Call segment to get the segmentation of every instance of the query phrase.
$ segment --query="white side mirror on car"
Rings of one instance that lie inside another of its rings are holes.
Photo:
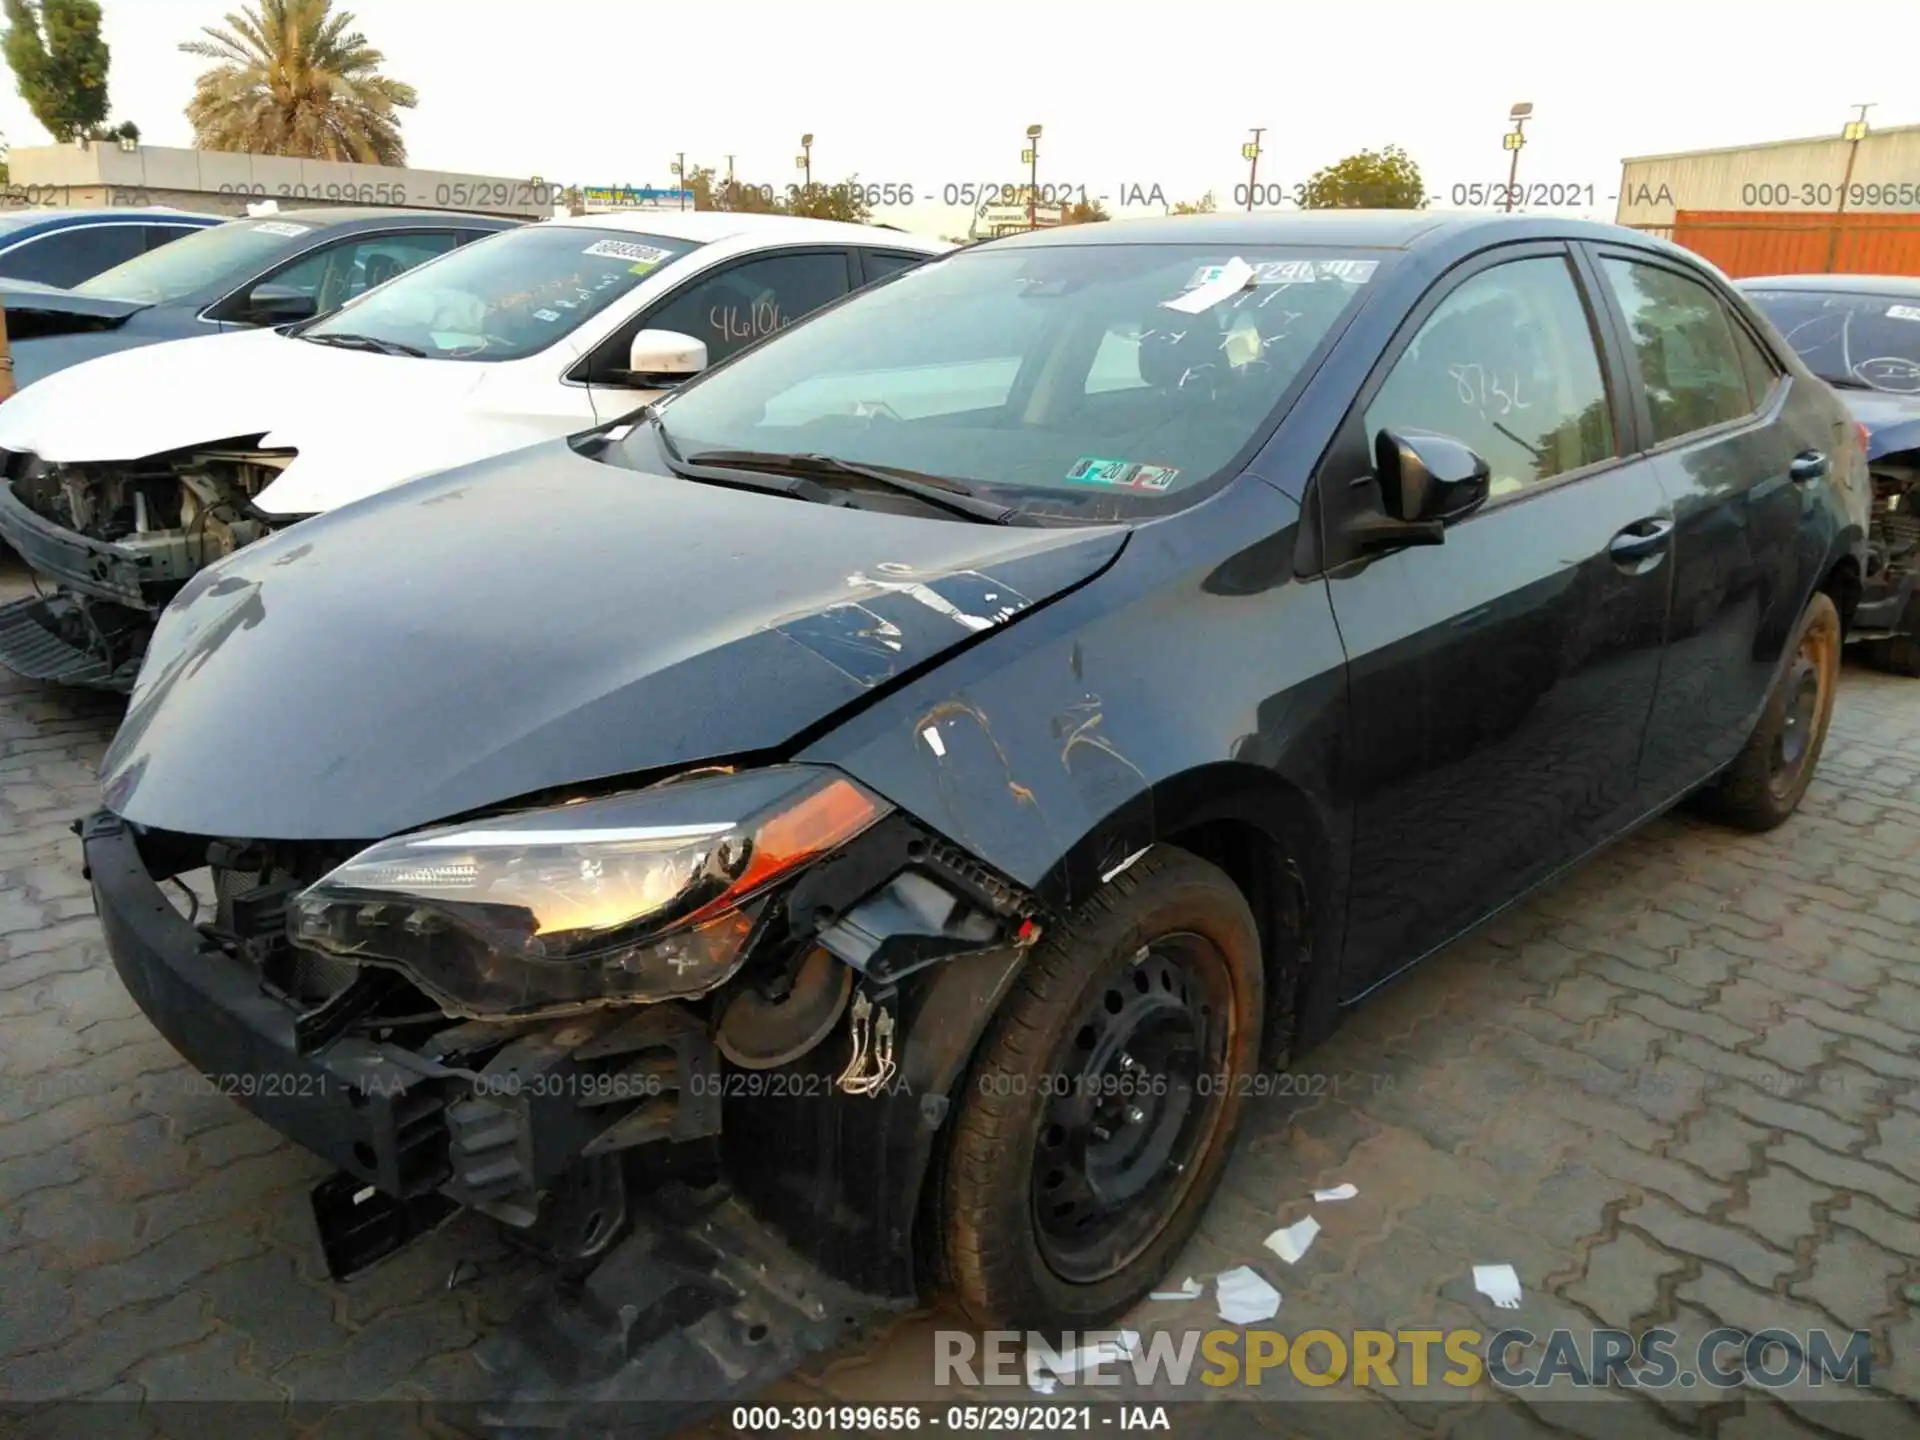
[[[704,370],[709,362],[705,342],[681,332],[659,329],[643,329],[634,335],[630,348],[628,369],[635,382],[645,384],[674,384]]]

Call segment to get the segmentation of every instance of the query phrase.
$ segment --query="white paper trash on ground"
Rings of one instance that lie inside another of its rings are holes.
[[[1024,1355],[1029,1388],[1043,1395],[1053,1393],[1058,1380],[1098,1366],[1130,1359],[1140,1353],[1140,1337],[1136,1331],[1121,1330],[1117,1339],[1080,1347],[1058,1356],[1030,1347]]]
[[[1313,1191],[1313,1201],[1322,1203],[1344,1201],[1355,1197],[1358,1193],[1357,1187],[1350,1183],[1344,1183],[1337,1186]]]
[[[1305,1255],[1321,1229],[1318,1222],[1310,1216],[1292,1226],[1274,1232],[1267,1237],[1264,1245],[1286,1263],[1295,1263]]]
[[[1277,1313],[1281,1303],[1281,1294],[1252,1268],[1244,1266],[1217,1276],[1218,1309],[1221,1319],[1231,1324],[1250,1324],[1270,1319]]]
[[[1203,1286],[1190,1275],[1184,1279],[1181,1286],[1178,1290],[1152,1292],[1150,1298],[1154,1300],[1191,1300],[1199,1297],[1203,1292]]]
[[[1509,1263],[1473,1266],[1473,1278],[1475,1289],[1489,1298],[1497,1308],[1516,1309],[1521,1305],[1522,1287],[1516,1272]]]

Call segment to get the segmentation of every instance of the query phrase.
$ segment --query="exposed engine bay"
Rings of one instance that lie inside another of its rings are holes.
[[[6,487],[0,491],[0,531],[43,580],[39,597],[0,609],[0,662],[29,678],[128,689],[141,659],[152,619],[197,571],[268,534],[284,517],[267,518],[252,503],[295,458],[295,451],[259,449],[257,436],[135,460],[52,464],[26,454],[4,455]]]
[[[1872,501],[1867,583],[1897,588],[1920,571],[1920,452],[1911,451],[1884,457],[1871,463]]]
[[[15,493],[39,515],[73,532],[116,545],[138,559],[156,593],[178,585],[207,564],[266,534],[271,526],[252,509],[251,501],[295,458],[292,451],[209,448],[126,462],[52,465],[31,464],[14,483]],[[163,604],[167,595],[155,593],[152,598]]]

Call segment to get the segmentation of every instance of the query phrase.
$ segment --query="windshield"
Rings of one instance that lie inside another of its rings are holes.
[[[1815,373],[1832,384],[1899,394],[1920,394],[1920,298],[1852,293],[1777,291],[1750,292],[1750,296]]]
[[[293,254],[311,244],[316,227],[289,220],[232,221],[199,230],[111,268],[74,287],[77,294],[161,304],[183,300],[210,288],[224,290],[245,280],[282,257]]]
[[[1152,511],[1186,503],[1244,449],[1360,297],[1383,260],[1375,253],[1209,245],[1091,244],[1059,247],[971,250],[909,271],[732,360],[664,402],[659,413],[681,455],[724,450],[821,455],[959,480],[1027,510]]]
[[[351,335],[445,359],[495,361],[518,359],[547,348],[644,282],[662,266],[698,248],[696,242],[611,230],[547,223],[497,233],[392,281],[348,307],[300,331],[303,336]]]

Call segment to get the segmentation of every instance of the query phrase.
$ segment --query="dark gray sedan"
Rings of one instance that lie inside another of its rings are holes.
[[[225,330],[291,323],[332,309],[370,287],[469,241],[521,222],[450,212],[325,208],[230,221],[129,260],[69,289],[0,279],[0,305],[4,305],[17,387],[72,365],[113,351]]]

